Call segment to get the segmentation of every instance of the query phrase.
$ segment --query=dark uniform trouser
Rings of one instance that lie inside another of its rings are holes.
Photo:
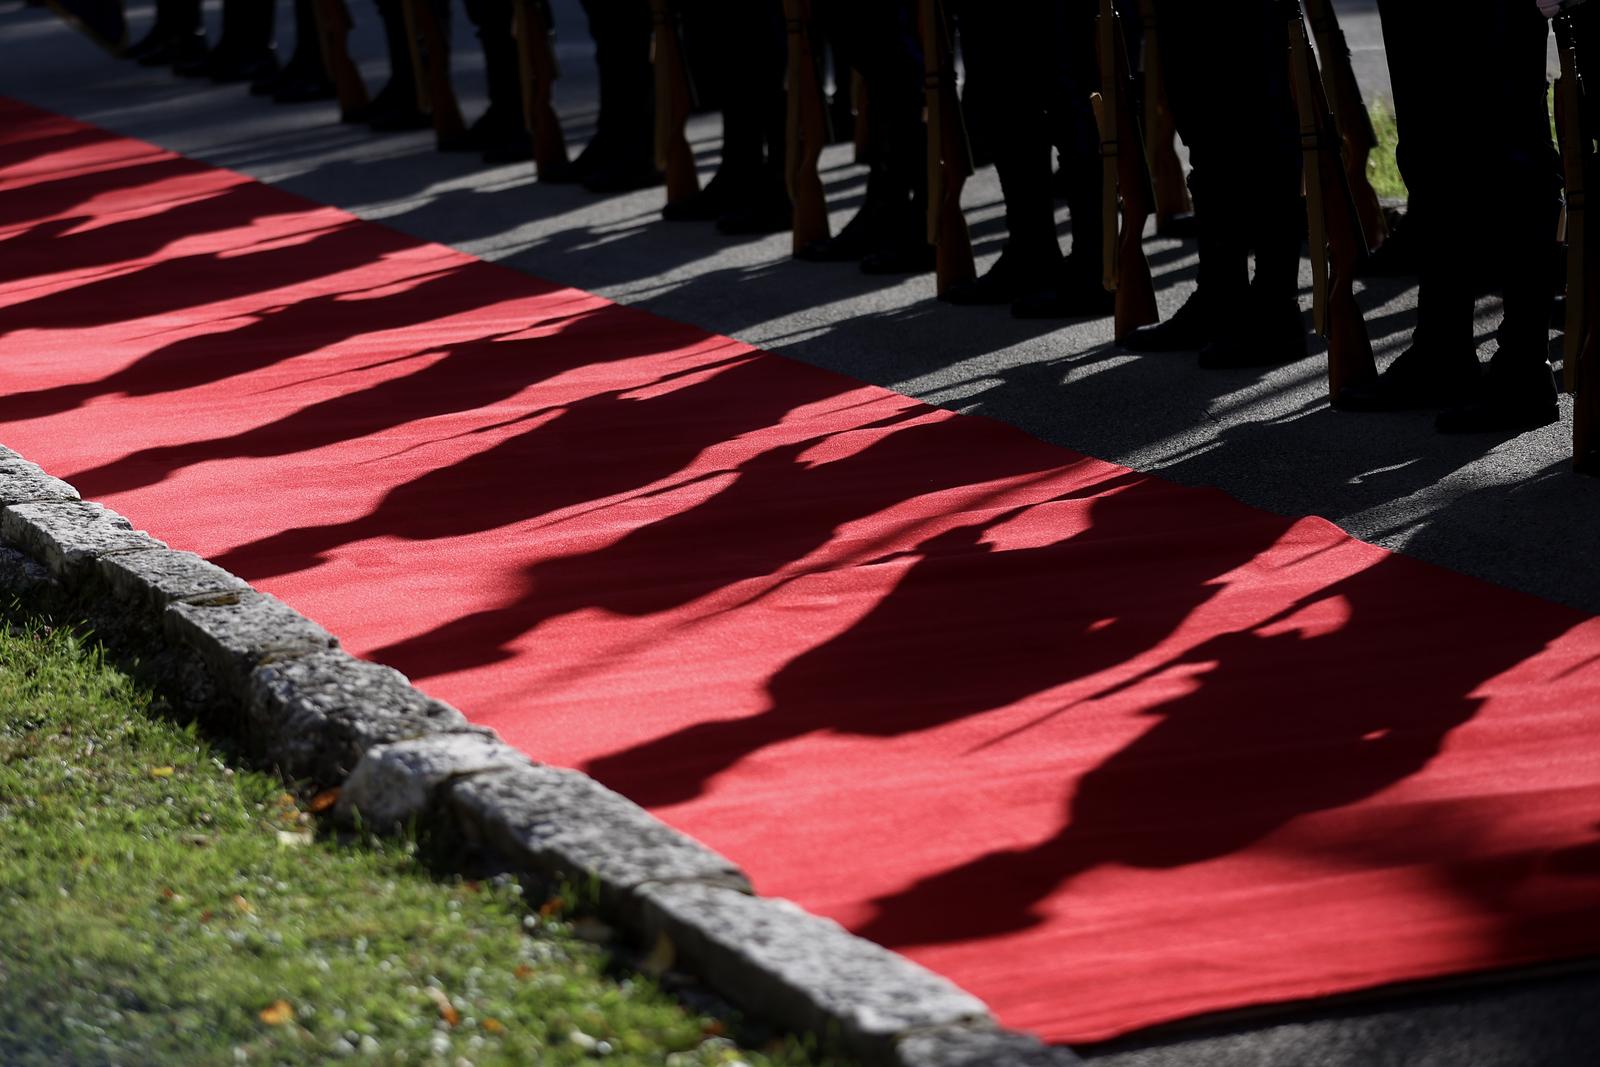
[[[277,4],[272,0],[223,0],[222,33],[216,47],[227,54],[251,55],[272,46]]]
[[[1190,151],[1191,182],[1200,242],[1200,288],[1220,322],[1245,309],[1249,250],[1256,251],[1255,296],[1263,302],[1281,305],[1293,300],[1297,291],[1302,212],[1300,202],[1298,123],[1289,84],[1285,8],[1274,0],[1155,0],[1171,110],[1177,130]]]
[[[487,87],[490,105],[499,114],[513,117],[520,125],[522,113],[521,83],[516,42],[512,30],[513,11],[511,0],[464,0],[464,8],[469,19],[476,28],[485,59]]]
[[[870,172],[865,206],[886,207],[886,224],[911,223],[925,209],[927,183],[925,127],[922,122],[924,69],[913,4],[908,0],[826,0],[817,4],[817,13],[830,40],[836,41],[841,58],[863,77],[867,94]]]
[[[766,168],[770,178],[782,179],[786,130],[786,99],[784,95],[787,47],[780,0],[698,0],[686,5],[686,32],[702,43],[695,48],[706,57],[701,67],[703,98],[721,109],[725,125],[721,172],[741,184]]]
[[[969,0],[958,6],[963,54],[969,74],[969,122],[981,128],[991,151],[1004,195],[1009,250],[1028,264],[1057,256],[1050,154],[1053,141],[1060,140],[1069,184],[1068,201],[1072,222],[1074,253],[1098,260],[1102,229],[1099,139],[1089,98],[1099,82],[1095,48],[1095,0],[1045,0],[1015,7],[986,0]]]
[[[166,31],[173,34],[200,32],[203,28],[200,0],[157,0],[157,23]]]
[[[1472,352],[1474,283],[1487,272],[1503,284],[1505,314],[1499,336],[1500,350],[1515,359],[1545,360],[1553,284],[1555,230],[1559,209],[1559,180],[1546,110],[1546,48],[1548,25],[1530,1],[1504,0],[1379,0],[1399,131],[1398,163],[1412,196],[1419,202],[1422,231],[1417,339],[1439,353]]]
[[[650,59],[652,32],[651,12],[648,0],[581,0],[593,39],[599,83],[600,106],[594,145],[603,145],[607,154],[613,154],[626,166],[638,161],[649,163],[653,158],[654,130],[654,77]]]

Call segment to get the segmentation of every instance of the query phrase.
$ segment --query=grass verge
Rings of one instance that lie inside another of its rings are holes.
[[[605,948],[606,928],[574,914],[567,899],[525,901],[515,879],[473,881],[430,875],[408,840],[341,838],[327,831],[269,776],[233,767],[197,733],[163,716],[151,694],[108,665],[101,651],[74,633],[12,611],[0,616],[0,1064],[314,1064],[338,1058],[385,1064],[549,1064],[794,1065],[819,1063],[801,1044],[689,1009],[647,977],[615,969]]]
[[[1394,114],[1386,103],[1379,99],[1370,106],[1369,112],[1377,144],[1368,157],[1367,166],[1368,178],[1378,196],[1382,198],[1404,200],[1408,194],[1396,160],[1396,150],[1398,142],[1398,130]]]

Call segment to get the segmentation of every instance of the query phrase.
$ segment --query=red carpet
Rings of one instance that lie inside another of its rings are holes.
[[[353,651],[392,663],[540,759],[584,768],[745,865],[764,893],[791,897],[937,969],[990,1002],[1004,1022],[1055,1040],[1090,1040],[1194,1013],[1600,951],[1600,626],[1581,614],[1371,548],[1318,519],[1293,521],[1040,443],[1002,424],[953,414],[413,239],[150,147],[9,103],[0,122],[0,438],[172,543],[213,557],[339,633]]]

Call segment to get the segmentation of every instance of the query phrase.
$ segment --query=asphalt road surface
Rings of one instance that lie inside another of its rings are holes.
[[[1600,567],[1595,566],[1600,481],[1570,474],[1570,405],[1562,424],[1518,436],[1440,437],[1425,415],[1348,415],[1328,409],[1320,341],[1309,358],[1268,372],[1201,372],[1189,355],[1137,356],[1113,349],[1109,321],[1060,325],[1014,322],[1003,309],[955,309],[932,300],[932,278],[870,279],[849,266],[791,262],[787,235],[730,241],[702,225],[661,223],[659,190],[601,199],[574,188],[536,185],[530,165],[483,167],[474,158],[436,154],[430,132],[381,136],[339,125],[333,103],[274,107],[234,86],[212,86],[114,61],[41,9],[0,0],[0,92],[231,169],[416,235],[948,407],[1000,419],[1056,444],[1183,482],[1216,486],[1255,506],[1286,515],[1323,515],[1359,538],[1592,612],[1600,611]],[[1387,993],[1145,1034],[1083,1053],[1115,1067],[1186,1065],[1587,1065],[1600,1045],[1600,977],[1582,970],[1560,976],[1502,976],[1447,989]],[[562,78],[555,97],[574,150],[590,134],[597,105],[592,50],[575,0],[556,0]],[[1404,349],[1412,322],[1414,289],[1396,281],[1360,293],[1381,363]],[[1373,0],[1342,0],[1346,29],[1368,94],[1386,94],[1387,74]],[[981,269],[998,253],[1004,232],[997,181],[989,170],[969,182],[964,198]],[[1164,310],[1175,309],[1195,284],[1194,247],[1167,240],[1148,243]],[[824,175],[836,230],[860,202],[865,173],[837,146],[823,156]],[[456,80],[469,121],[484,104],[481,59],[457,10]],[[355,0],[352,50],[374,88],[386,72],[371,4]],[[694,119],[689,132],[705,175],[719,153],[719,121],[708,115]],[[1490,338],[1499,310],[1489,299],[1480,306],[1480,335]],[[136,36],[154,12],[147,4],[128,9]],[[280,41],[292,40],[289,4],[280,9]],[[214,32],[220,11],[207,4]]]

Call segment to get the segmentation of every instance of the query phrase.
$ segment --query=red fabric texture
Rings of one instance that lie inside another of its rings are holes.
[[[206,554],[330,628],[356,653],[394,665],[540,760],[584,769],[745,866],[761,892],[790,898],[908,955],[986,999],[1004,1023],[1059,1041],[1093,1040],[1173,1018],[1402,980],[1593,953],[1600,945],[1600,630],[1587,615],[1370,547],[1317,518],[1291,519],[1041,443],[1006,425],[951,413],[405,236],[226,172],[12,102],[0,112],[0,439],[179,548]]]

